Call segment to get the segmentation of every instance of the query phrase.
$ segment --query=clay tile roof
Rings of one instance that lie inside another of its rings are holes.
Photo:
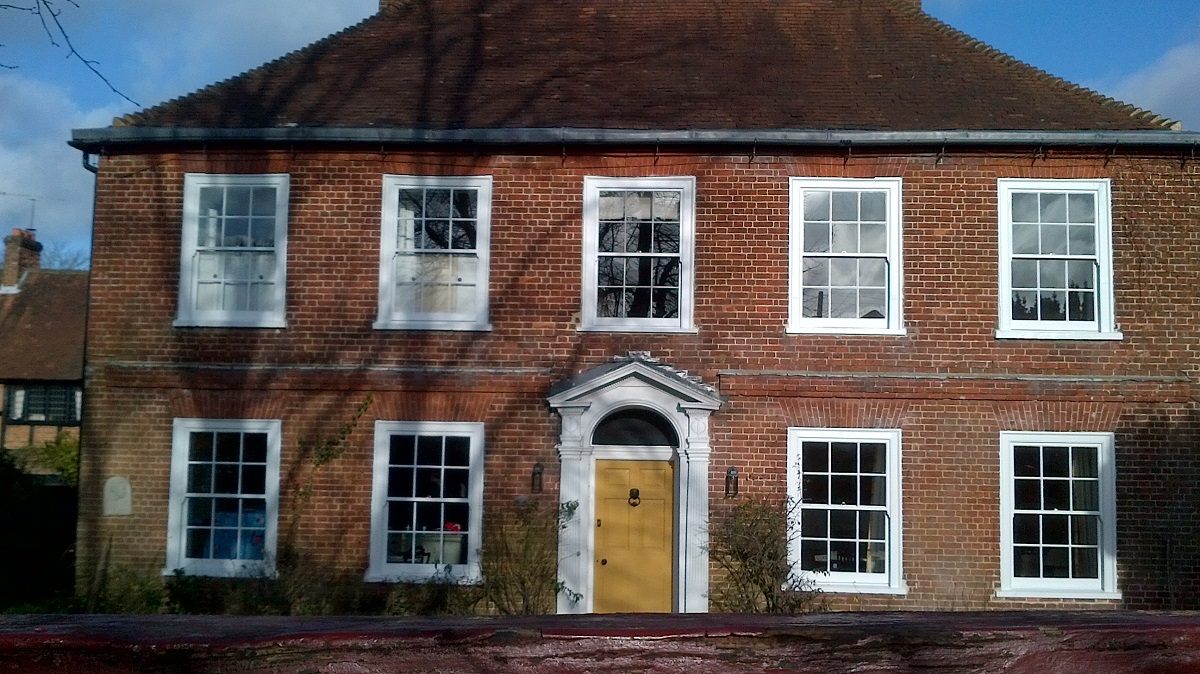
[[[554,128],[754,130],[758,129],[957,130],[1164,130],[1170,122],[1064,81],[1006,56],[921,12],[911,0],[391,0],[393,7],[353,27],[261,67],[192,94],[115,121],[120,126],[224,128],[317,127],[435,129]]]
[[[88,271],[34,270],[29,271],[16,294],[0,296],[0,380],[49,380],[70,381],[82,379],[88,287]]]

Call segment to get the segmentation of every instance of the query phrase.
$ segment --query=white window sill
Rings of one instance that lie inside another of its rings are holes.
[[[185,576],[193,576],[227,578],[276,578],[276,571],[264,562],[221,560],[192,560],[178,565],[169,565],[163,569],[162,575],[166,577],[174,576],[177,571],[182,571]]]
[[[902,596],[907,594],[907,585],[902,582],[899,586],[882,585],[863,583],[828,583],[816,582],[813,586],[825,593],[852,594],[878,594]]]
[[[390,565],[390,569],[369,568],[364,577],[364,582],[428,582],[436,576],[445,577],[451,584],[466,585],[472,585],[482,582],[481,570],[477,564],[455,564],[451,565],[429,564],[407,564],[403,565]]]
[[[785,329],[785,334],[823,334],[846,335],[881,336],[907,336],[906,328],[867,328],[822,326],[802,325],[804,326],[788,325]]]
[[[1055,590],[1050,588],[1026,589],[998,589],[994,595],[998,598],[1063,599],[1082,599],[1121,600],[1122,594],[1118,591],[1109,592],[1105,591]]]
[[[233,328],[272,329],[284,329],[288,326],[283,318],[269,317],[245,320],[239,319],[217,320],[207,320],[191,318],[178,318],[173,321],[173,327],[182,328],[192,327]]]
[[[380,320],[373,323],[373,328],[377,330],[410,331],[439,331],[488,332],[494,329],[490,323],[482,323],[459,321],[384,321]]]
[[[576,329],[580,332],[601,332],[650,333],[698,334],[698,328],[685,328],[674,326],[648,326],[626,325],[615,326],[597,325],[581,325]]]
[[[994,336],[998,339],[1019,339],[1052,340],[1103,341],[1118,341],[1123,340],[1123,334],[1119,331],[1098,332],[1094,331],[1050,330],[1031,330],[997,329]]]

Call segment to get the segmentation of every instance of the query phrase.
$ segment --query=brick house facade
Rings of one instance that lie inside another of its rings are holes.
[[[709,609],[708,523],[747,498],[796,501],[794,560],[824,587],[834,608],[1186,607],[1200,595],[1196,397],[1200,190],[1196,135],[983,49],[903,0],[748,2],[724,16],[704,3],[681,2],[632,26],[622,7],[507,1],[480,13],[461,3],[386,2],[376,18],[242,76],[74,137],[73,145],[98,158],[77,573],[90,578],[100,563],[215,576],[267,572],[304,483],[313,489],[293,543],[313,559],[381,582],[424,578],[444,562],[467,578],[478,575],[481,514],[533,498],[574,503],[579,510],[560,537],[560,579],[579,596],[559,596],[559,612]],[[645,581],[623,563],[602,522],[620,518],[664,550],[665,580]],[[300,449],[337,432],[369,393],[372,399],[340,458],[314,470]],[[652,469],[666,471],[666,492],[623,493]],[[664,604],[622,603],[620,587],[659,588]],[[114,510],[104,488],[114,477],[129,480],[129,508]],[[828,69],[796,67],[820,53]],[[671,51],[646,40],[666,31]]]

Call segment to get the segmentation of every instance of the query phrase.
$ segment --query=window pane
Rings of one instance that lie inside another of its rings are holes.
[[[681,212],[681,193],[673,191],[662,191],[654,193],[653,214],[653,219],[657,221],[679,221]]]
[[[886,445],[882,443],[860,443],[860,472],[880,474],[886,473]]]
[[[212,505],[213,499],[209,498],[192,497],[187,500],[187,522],[188,526],[202,527],[211,527],[213,522]]]
[[[802,309],[804,317],[829,317],[829,312],[828,291],[820,289],[804,289],[802,296]]]
[[[1071,543],[1075,545],[1098,545],[1098,537],[1099,517],[1094,515],[1077,515],[1071,517]]]
[[[241,459],[246,462],[265,463],[267,459],[267,445],[268,437],[266,433],[246,433],[242,435],[243,458]]]
[[[1068,548],[1062,547],[1055,547],[1053,548],[1043,548],[1043,577],[1048,578],[1068,578],[1070,574],[1069,557]]]
[[[868,287],[885,287],[887,276],[887,264],[884,259],[876,258],[867,258],[860,261],[859,270],[859,284]]]
[[[1014,320],[1038,320],[1038,314],[1037,291],[1014,291],[1012,294],[1013,299],[1012,304],[1012,316]]]
[[[1014,259],[1011,264],[1012,274],[1012,288],[1037,288],[1038,272],[1038,262],[1034,260]]]
[[[451,244],[451,248],[455,250],[474,250],[476,247],[476,226],[473,221],[454,221],[451,225],[452,233]]]
[[[1095,548],[1074,548],[1072,551],[1072,577],[1077,578],[1089,578],[1094,579],[1099,577],[1098,550]]]
[[[857,259],[851,258],[835,258],[831,260],[831,282],[833,286],[852,287],[857,285],[858,277],[858,263]]]
[[[1064,515],[1042,515],[1042,544],[1048,544],[1065,545],[1069,543],[1068,524],[1068,516]]]
[[[276,214],[276,188],[272,187],[259,186],[252,188],[252,195],[251,214],[257,216],[262,216],[269,217],[273,219]]]
[[[1013,539],[1015,543],[1022,544],[1036,544],[1040,543],[1040,527],[1039,516],[1035,515],[1019,515],[1014,516],[1013,530],[1014,532]]]
[[[859,537],[865,540],[886,540],[887,536],[887,517],[885,512],[881,511],[860,511],[859,516]]]
[[[856,572],[858,566],[856,557],[857,545],[855,541],[831,541],[829,545],[830,555],[829,568],[831,572]]]
[[[1072,507],[1076,510],[1086,510],[1095,511],[1099,510],[1099,485],[1098,481],[1092,480],[1077,480],[1073,482],[1073,500]]]
[[[420,248],[430,250],[446,250],[450,249],[450,224],[448,220],[427,220],[423,224],[422,235],[418,243]]]
[[[1042,260],[1039,264],[1039,279],[1040,287],[1046,289],[1060,289],[1066,287],[1066,260]]]
[[[874,221],[881,222],[886,220],[886,192],[863,192],[861,195],[861,220],[866,221]]]
[[[819,537],[823,538],[828,536],[828,510],[804,508],[801,513],[801,537]]]
[[[1035,578],[1041,576],[1040,554],[1038,548],[1034,547],[1014,547],[1014,561],[1013,568],[1015,577],[1026,577]]]
[[[1015,508],[1021,510],[1037,510],[1041,508],[1041,484],[1039,480],[1019,479],[1015,481]]]
[[[670,223],[656,223],[654,226],[654,243],[653,252],[660,253],[679,253],[680,249],[680,225],[677,221]]]
[[[1012,218],[1014,222],[1035,223],[1039,222],[1038,213],[1038,195],[1033,193],[1012,193]]]
[[[1094,287],[1094,275],[1093,271],[1095,267],[1093,261],[1081,260],[1072,260],[1067,263],[1067,287],[1075,289],[1090,289]]]
[[[830,226],[825,223],[810,223],[806,222],[804,226],[804,252],[830,252]]]
[[[830,262],[828,258],[821,258],[805,257],[803,264],[803,268],[802,276],[803,284],[807,286],[828,286],[830,277]]]
[[[859,318],[857,291],[853,288],[833,288],[830,292],[830,305],[829,313],[831,317],[838,318]]]
[[[189,473],[187,491],[194,493],[212,493],[212,478],[213,474],[211,465],[207,464],[199,464],[189,466]]]
[[[242,474],[241,493],[246,494],[265,494],[266,476],[266,467],[263,465],[244,465],[242,468]]]
[[[187,539],[185,557],[195,559],[206,559],[211,557],[211,553],[209,547],[211,530],[206,528],[201,529],[189,529],[187,532]]]
[[[275,227],[276,221],[272,218],[253,218],[250,224],[250,238],[249,245],[255,247],[273,247],[275,243]]]
[[[237,464],[218,464],[215,469],[214,480],[213,493],[224,494],[235,494],[239,493],[239,476],[240,472]]]
[[[856,472],[858,468],[858,447],[857,443],[835,442],[830,444],[831,464],[831,468],[832,472],[839,472],[843,473]]]
[[[1073,225],[1069,227],[1069,251],[1071,255],[1094,255],[1096,252],[1095,239],[1095,227],[1091,225],[1082,226],[1078,225]]]
[[[457,189],[453,191],[453,206],[452,217],[457,218],[475,219],[478,215],[477,209],[478,197],[478,193],[472,189]]]
[[[1013,250],[1014,254],[1036,254],[1040,253],[1040,228],[1036,225],[1030,225],[1014,224],[1012,228],[1013,234]]]
[[[885,224],[866,223],[860,227],[860,251],[864,253],[887,253],[887,228]]]
[[[818,220],[829,220],[831,199],[829,191],[806,191],[804,195],[804,218],[809,221]]]
[[[824,475],[819,475],[815,476],[805,475],[803,479],[802,488],[802,502],[806,503],[821,504],[825,504],[829,503],[829,492],[828,477]]]
[[[828,443],[820,442],[804,442],[802,445],[802,470],[805,472],[824,472],[828,471]]]
[[[1043,480],[1043,508],[1047,510],[1069,510],[1071,505],[1070,492],[1070,482],[1066,480]]]
[[[1098,477],[1098,453],[1096,447],[1090,447],[1085,446],[1071,448],[1072,465],[1071,474],[1076,477],[1086,477],[1091,478]]]
[[[630,191],[625,193],[625,216],[627,220],[636,220],[643,221],[652,219],[653,192],[647,191]]]
[[[882,319],[886,318],[886,294],[885,290],[865,289],[860,291],[859,296],[859,318],[868,319]]]
[[[1068,227],[1060,225],[1043,225],[1041,228],[1041,253],[1049,255],[1063,255],[1068,253]]]
[[[1072,291],[1067,294],[1068,298],[1068,320],[1073,321],[1093,321],[1095,316],[1094,307],[1094,293],[1088,291],[1080,292]]]
[[[624,217],[624,202],[623,193],[619,192],[610,192],[606,191],[599,194],[599,218],[601,221],[622,220]],[[603,222],[600,228],[604,228]]]
[[[831,251],[839,253],[855,253],[859,252],[858,238],[858,225],[854,223],[833,223],[832,228]]]
[[[451,189],[431,189],[425,189],[425,209],[424,216],[427,218],[446,218],[450,217],[450,201]]]
[[[840,221],[857,221],[859,218],[858,200],[859,192],[832,192],[832,218],[835,222]]]
[[[412,468],[406,467],[390,468],[388,480],[388,497],[410,497],[415,496],[415,486],[413,482],[415,476],[415,472]]]
[[[1096,223],[1095,195],[1091,194],[1071,194],[1068,201],[1069,217],[1069,222],[1074,223]]]
[[[415,436],[407,435],[394,435],[390,437],[389,458],[389,463],[393,465],[413,465],[415,462]]]
[[[860,480],[860,498],[859,503],[865,505],[872,505],[883,506],[887,505],[886,496],[886,479],[883,477],[862,477]]]
[[[1039,296],[1039,316],[1040,320],[1049,321],[1062,321],[1066,319],[1065,310],[1065,292],[1042,292]]]
[[[192,432],[190,435],[189,460],[194,461],[211,461],[213,456],[213,434],[209,432]]]
[[[1043,448],[1043,475],[1051,477],[1065,477],[1069,476],[1069,447],[1048,446]]]
[[[857,484],[857,479],[852,476],[839,476],[835,475],[830,477],[830,502],[834,504],[847,505],[858,505]]]
[[[1063,223],[1067,222],[1066,215],[1066,195],[1061,193],[1042,193],[1040,196],[1040,210],[1041,222],[1046,223]]]
[[[824,540],[810,541],[812,540],[803,540],[801,543],[801,567],[803,570],[823,572],[828,571],[828,543]]]
[[[829,516],[830,538],[851,539],[856,538],[857,528],[857,512],[849,510],[831,510]]]

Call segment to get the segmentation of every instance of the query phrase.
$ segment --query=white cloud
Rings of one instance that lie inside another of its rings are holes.
[[[1181,121],[1187,130],[1200,130],[1200,39],[1171,49],[1151,65],[1124,78],[1113,87],[1114,94],[1118,99],[1131,102],[1169,118]]]
[[[80,153],[66,145],[70,128],[79,125],[98,125],[107,123],[112,118],[113,109],[82,111],[76,107],[63,87],[10,74],[0,80],[0,119],[21,119],[22,125],[0,125],[0,192],[7,193],[0,196],[0,234],[6,234],[12,228],[32,225],[37,228],[39,240],[81,249],[89,248],[92,192],[92,176],[80,166]]]

